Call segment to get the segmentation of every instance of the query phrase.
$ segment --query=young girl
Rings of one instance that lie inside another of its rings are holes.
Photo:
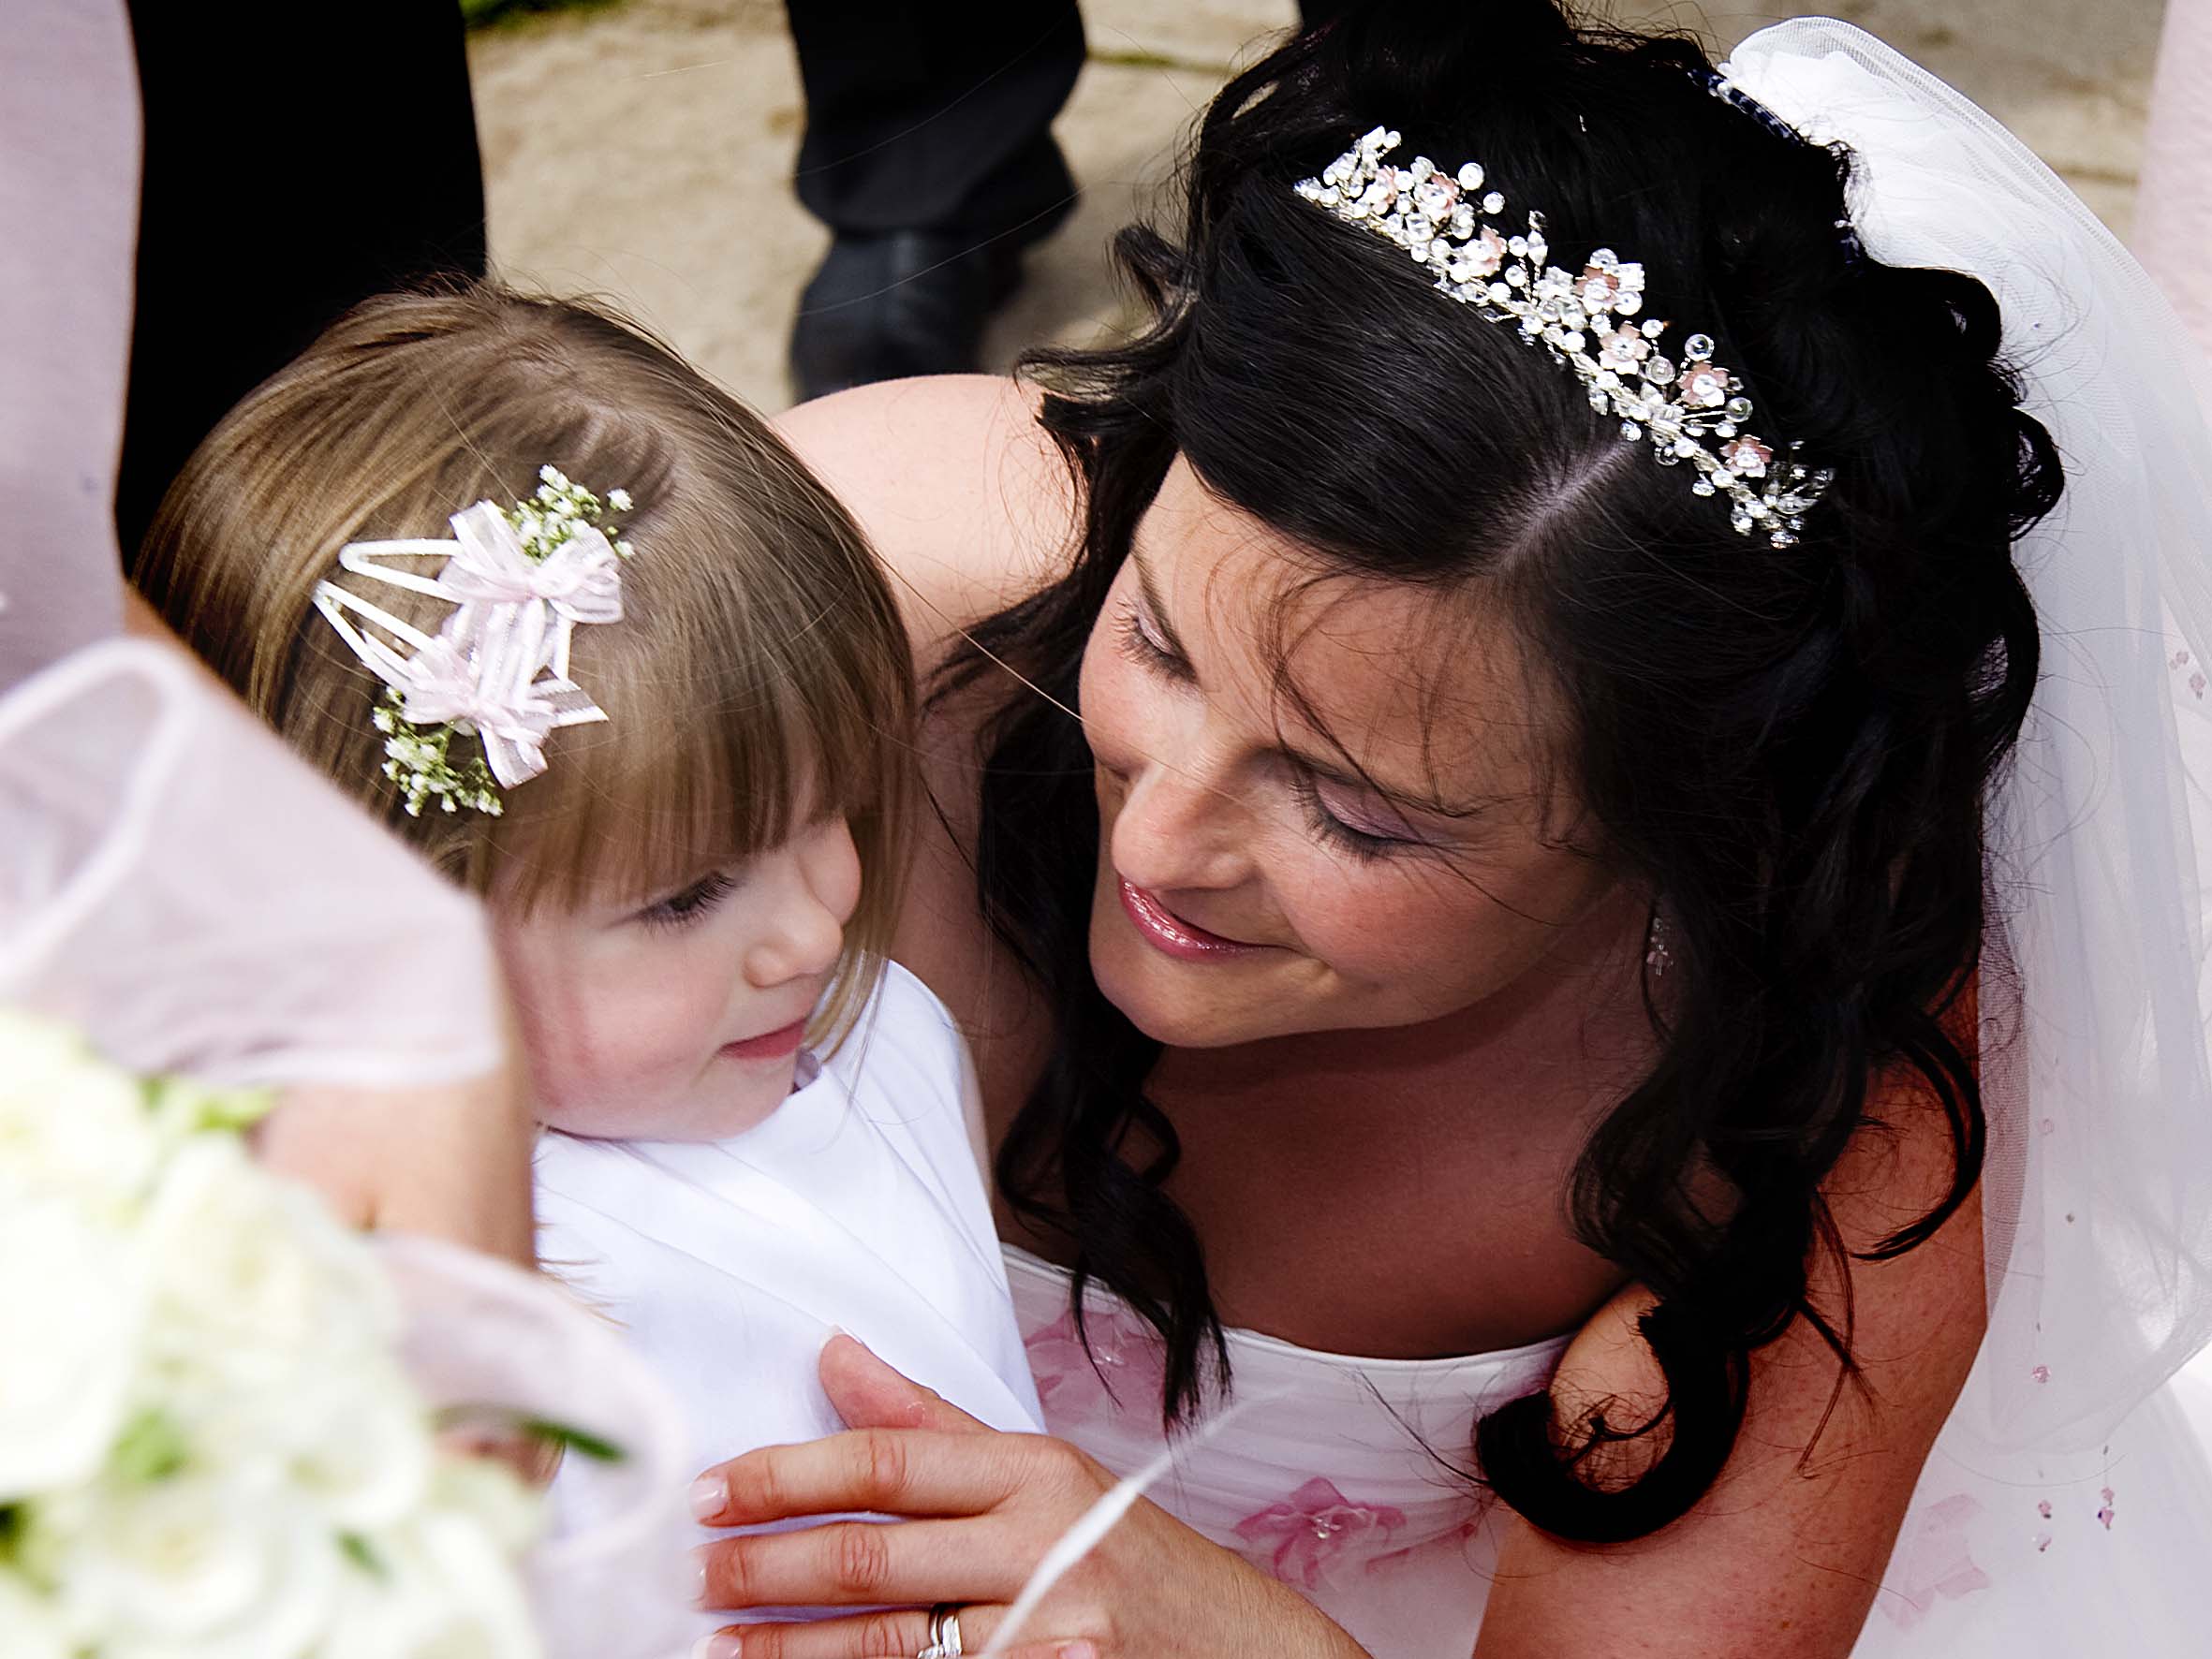
[[[702,1468],[741,1446],[804,1439],[838,1428],[815,1375],[820,1344],[838,1327],[996,1427],[1026,1430],[1040,1421],[979,1172],[973,1087],[962,1043],[936,1000],[882,954],[904,858],[914,706],[907,638],[869,550],[848,515],[757,418],[631,326],[587,306],[483,288],[369,301],[246,400],[202,445],[162,505],[134,578],[169,622],[288,741],[492,908],[544,1137],[537,1162],[541,1257],[630,1331],[688,1407]]]

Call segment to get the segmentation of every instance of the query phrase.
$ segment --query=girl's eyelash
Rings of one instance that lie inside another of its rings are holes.
[[[713,910],[737,888],[737,880],[728,873],[716,872],[640,912],[637,918],[650,927],[678,929],[689,925]]]

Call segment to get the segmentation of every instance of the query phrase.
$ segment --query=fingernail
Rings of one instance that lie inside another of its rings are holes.
[[[704,1547],[693,1552],[692,1560],[695,1573],[693,1594],[693,1605],[703,1608],[707,1606],[708,1581],[708,1569],[706,1550]]]
[[[1062,1646],[1058,1651],[1057,1659],[1098,1659],[1098,1651],[1094,1643],[1086,1639],[1075,1641]],[[727,1655],[715,1654],[712,1659],[735,1659],[734,1654]]]
[[[693,1659],[742,1659],[742,1642],[740,1637],[734,1632],[726,1630],[713,1633],[700,1639],[692,1651]]]
[[[701,1522],[709,1522],[723,1510],[728,1494],[726,1482],[715,1476],[701,1476],[694,1482],[689,1490],[688,1502],[692,1515]]]

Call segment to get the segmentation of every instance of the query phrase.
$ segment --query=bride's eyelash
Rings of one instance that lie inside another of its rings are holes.
[[[1361,860],[1377,860],[1413,850],[1424,844],[1409,839],[1366,832],[1349,825],[1327,809],[1312,778],[1301,771],[1295,774],[1293,787],[1312,831],[1323,842]],[[1123,609],[1116,629],[1118,647],[1128,659],[1176,680],[1187,681],[1193,677],[1189,663],[1159,643],[1147,627],[1138,607],[1131,603]]]
[[[640,911],[637,919],[650,927],[672,930],[686,927],[710,913],[740,885],[735,877],[724,872],[715,872]]]
[[[1179,681],[1188,681],[1193,677],[1189,663],[1158,641],[1147,627],[1137,607],[1132,604],[1124,608],[1117,629],[1118,645],[1124,655],[1142,666],[1150,668]]]
[[[1293,787],[1313,832],[1321,840],[1362,860],[1377,860],[1413,850],[1423,844],[1402,838],[1365,832],[1348,824],[1328,810],[1312,778],[1298,772]]]

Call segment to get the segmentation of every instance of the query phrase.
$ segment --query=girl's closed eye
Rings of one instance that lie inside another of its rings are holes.
[[[638,911],[635,919],[650,927],[671,929],[686,927],[710,913],[740,886],[737,875],[719,870]]]

